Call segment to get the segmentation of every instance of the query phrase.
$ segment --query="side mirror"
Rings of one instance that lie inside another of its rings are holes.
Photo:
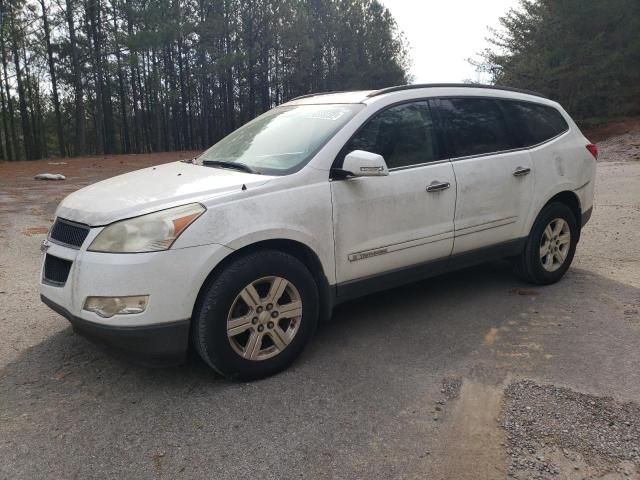
[[[384,159],[381,155],[361,150],[355,150],[345,156],[342,169],[338,170],[334,170],[338,177],[358,177],[381,176],[385,176],[389,175],[388,168]]]

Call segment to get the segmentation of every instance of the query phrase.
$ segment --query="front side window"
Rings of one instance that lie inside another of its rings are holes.
[[[448,99],[440,99],[437,103],[448,131],[448,135],[452,150],[452,157],[461,157],[491,153],[509,150],[515,147],[509,135],[506,123],[501,110],[495,100],[488,98],[452,98]]]
[[[333,136],[341,128],[364,106],[360,104],[325,104],[321,105],[307,105],[285,106],[272,109],[228,135],[206,151],[198,158],[198,162],[214,164],[234,163],[249,168],[257,173],[273,175],[283,175],[295,172],[304,166]]]
[[[507,100],[501,100],[503,106],[510,122],[512,122],[523,147],[526,147],[538,144],[548,140],[568,130],[569,126],[559,111],[552,107],[530,102]]]
[[[399,168],[431,162],[437,159],[437,147],[435,131],[427,101],[421,101],[394,106],[374,115],[352,138],[343,150],[344,155],[355,150],[362,150],[382,155],[387,164],[388,168]]]

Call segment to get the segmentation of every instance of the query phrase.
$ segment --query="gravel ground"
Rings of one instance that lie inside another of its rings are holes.
[[[317,479],[400,479],[471,480],[515,478],[590,479],[640,479],[637,453],[640,391],[640,215],[640,122],[625,122],[622,135],[600,142],[594,215],[584,231],[571,269],[560,283],[545,287],[527,285],[515,278],[507,262],[494,262],[340,305],[296,364],[284,373],[253,384],[227,383],[196,360],[175,369],[155,370],[139,368],[105,354],[70,329],[68,322],[39,303],[37,286],[41,257],[38,247],[52,221],[54,207],[68,193],[90,183],[131,170],[193,155],[183,153],[66,159],[61,166],[48,161],[0,163],[0,479],[72,478],[155,479],[203,478]],[[32,176],[41,172],[62,173],[68,180],[38,183]]]
[[[599,161],[606,162],[626,160],[624,161],[640,161],[640,140],[637,131],[631,131],[620,135],[609,138],[598,143],[599,151],[600,149]]]
[[[460,391],[462,384],[462,379],[458,378],[446,378],[443,379],[441,392],[447,400],[453,400],[459,398]]]
[[[598,478],[610,473],[617,473],[627,477],[637,477],[636,467],[640,466],[640,405],[630,402],[622,403],[608,397],[600,397],[576,392],[570,389],[551,385],[539,385],[532,381],[521,381],[509,385],[504,391],[503,426],[508,433],[508,453],[511,458],[510,474],[515,478],[533,478],[540,479],[566,477],[573,474],[583,478]]]

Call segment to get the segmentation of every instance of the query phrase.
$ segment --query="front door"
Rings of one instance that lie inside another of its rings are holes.
[[[427,101],[402,104],[388,108],[374,115],[360,130],[343,150],[344,155],[354,150],[364,150],[383,155],[391,173],[385,177],[363,177],[331,181],[335,244],[336,271],[339,297],[344,287],[384,273],[401,272],[407,267],[438,259],[448,259],[453,245],[453,224],[456,196],[456,182],[451,163],[439,157],[435,132]]]

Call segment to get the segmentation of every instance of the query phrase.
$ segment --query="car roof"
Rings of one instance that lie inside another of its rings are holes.
[[[415,84],[395,86],[374,91],[367,96],[372,97],[394,92],[408,90],[428,88],[460,88],[483,89],[520,93],[539,97],[546,98],[542,94],[528,90],[503,86],[468,83],[470,84],[458,83],[431,83],[427,84]]]
[[[371,93],[375,92],[375,90],[365,90],[361,91],[331,92],[324,92],[305,95],[297,97],[284,104],[285,105],[321,104],[347,104],[360,103],[364,102]]]
[[[339,92],[326,92],[310,94],[297,97],[284,104],[285,105],[324,104],[357,103],[366,103],[374,98],[384,96],[395,93],[419,90],[438,89],[437,95],[442,95],[446,90],[447,94],[458,95],[472,91],[481,95],[485,95],[491,91],[495,93],[504,93],[508,98],[510,93],[514,93],[534,97],[547,100],[547,98],[536,92],[514,88],[479,84],[437,83],[429,84],[416,84],[396,86],[377,90],[370,90]]]

